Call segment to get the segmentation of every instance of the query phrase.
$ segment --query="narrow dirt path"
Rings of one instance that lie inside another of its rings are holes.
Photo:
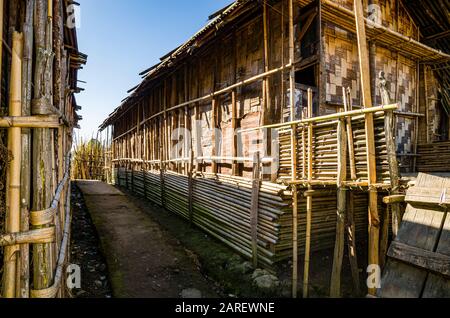
[[[115,188],[100,182],[78,181],[77,185],[83,194],[87,208],[97,229],[101,244],[108,266],[114,297],[123,298],[178,298],[188,290],[193,289],[199,290],[203,297],[218,297],[211,283],[201,275],[198,264],[192,254],[183,248],[179,242],[169,234],[161,229],[159,225],[153,221],[126,196]]]

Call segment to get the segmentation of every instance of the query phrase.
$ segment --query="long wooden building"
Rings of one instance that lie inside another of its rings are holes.
[[[382,203],[382,198],[402,191],[399,172],[450,172],[449,86],[448,5],[441,1],[363,0],[276,0],[266,1],[238,0],[211,16],[208,24],[185,43],[162,58],[160,63],[141,73],[143,80],[105,121],[100,128],[109,132],[112,146],[112,165],[116,184],[125,186],[191,221],[208,233],[259,264],[270,267],[282,260],[293,257],[293,294],[297,292],[297,255],[304,252],[304,296],[308,293],[309,254],[315,250],[335,247],[331,294],[339,295],[345,226],[349,229],[348,245],[354,280],[358,280],[355,235],[358,240],[368,237],[369,264],[383,264],[390,235],[389,226],[396,235],[401,216],[400,206],[390,207]]]
[[[0,37],[3,41],[0,47],[1,100],[0,111],[0,271],[2,275],[0,295],[5,298],[51,298],[68,296],[65,273],[69,260],[71,220],[70,197],[70,157],[74,131],[81,117],[76,113],[80,109],[74,95],[82,90],[78,86],[78,72],[86,62],[87,56],[79,52],[74,8],[79,4],[69,0],[0,0]]]

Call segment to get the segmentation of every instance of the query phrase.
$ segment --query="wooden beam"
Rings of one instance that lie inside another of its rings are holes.
[[[365,28],[365,24],[362,0],[354,0],[354,8],[355,14],[359,56],[361,79],[361,89],[363,104],[365,108],[371,108],[372,106],[370,71],[369,54],[367,46],[367,41]],[[378,211],[378,194],[376,188],[370,187],[369,194],[369,258],[368,265],[379,265],[379,243],[380,221]],[[374,122],[373,114],[369,112],[366,116],[365,131],[366,129],[367,159],[369,186],[377,182],[376,167],[376,154],[375,145]],[[371,288],[368,293],[375,296],[376,290]]]
[[[443,275],[448,278],[450,278],[450,257],[446,255],[411,246],[400,242],[393,242],[389,250],[388,255],[391,258],[434,272]]]

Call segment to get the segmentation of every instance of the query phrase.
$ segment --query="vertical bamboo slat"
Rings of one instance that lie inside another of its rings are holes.
[[[33,24],[34,0],[26,0],[25,11],[25,20],[23,30],[24,37],[23,64],[22,76],[23,80],[22,91],[22,116],[31,116],[32,85],[33,55]],[[30,222],[29,213],[31,206],[31,176],[30,172],[31,168],[31,129],[22,129],[22,160],[21,183],[21,231],[24,232],[28,231]],[[19,297],[24,298],[29,298],[30,261],[30,251],[29,244],[21,244],[20,283],[20,293]]]
[[[21,225],[20,220],[21,209],[20,205],[21,171],[21,129],[14,127],[8,129],[8,148],[11,153],[11,160],[9,166],[7,178],[8,189],[7,196],[7,205],[6,228],[6,233],[15,233],[20,232]],[[11,74],[9,109],[10,116],[21,116],[22,90],[22,70],[23,48],[23,33],[14,32],[13,37]],[[18,292],[16,284],[16,279],[17,271],[21,272],[17,266],[19,264],[18,253],[20,250],[20,246],[14,245],[5,247],[4,254],[4,261],[3,296],[6,298],[12,298],[16,297]]]

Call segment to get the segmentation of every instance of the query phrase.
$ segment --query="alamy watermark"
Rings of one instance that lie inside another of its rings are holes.
[[[66,269],[66,285],[69,290],[77,289],[81,289],[81,269],[79,265],[74,264],[70,264]]]
[[[67,15],[66,26],[70,29],[77,28],[77,29],[81,28],[81,11],[80,6],[74,4],[70,4],[72,5],[67,6]]]
[[[367,287],[370,289],[380,289],[381,287],[381,269],[380,265],[372,264],[368,266],[367,271],[368,276],[367,281]]]

